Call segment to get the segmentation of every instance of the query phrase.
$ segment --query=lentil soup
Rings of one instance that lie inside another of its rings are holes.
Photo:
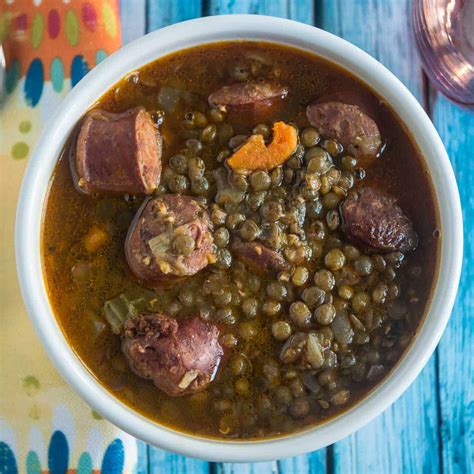
[[[435,200],[426,168],[413,140],[388,105],[359,80],[327,61],[299,50],[272,44],[251,42],[222,42],[185,50],[157,60],[126,76],[104,95],[82,119],[60,157],[52,177],[44,217],[42,243],[43,266],[50,301],[67,341],[98,381],[123,402],[152,420],[179,430],[212,437],[240,439],[280,436],[320,423],[356,403],[392,369],[414,337],[425,312],[436,275],[439,235]]]

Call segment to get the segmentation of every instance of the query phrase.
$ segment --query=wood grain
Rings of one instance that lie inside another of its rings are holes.
[[[171,453],[164,450],[149,446],[148,450],[149,462],[149,474],[208,474],[210,471],[210,463],[192,458]]]
[[[147,0],[147,6],[146,31],[147,33],[171,24],[201,16],[202,12],[202,4],[201,0],[181,0],[177,1],[165,0]],[[149,474],[183,474],[207,474],[210,470],[210,463],[195,459],[177,455],[163,450],[150,446],[148,447],[149,465]]]
[[[120,0],[120,13],[123,45],[145,34],[146,30],[146,0]]]
[[[278,474],[278,466],[276,461],[273,462],[249,463],[216,463],[213,471],[217,474]]]
[[[393,406],[364,428],[346,439],[334,445],[333,452],[334,473],[365,473],[369,472],[392,473],[435,473],[440,471],[440,442],[438,430],[438,408],[436,360],[434,356],[410,388]],[[409,7],[411,3],[407,0],[376,0],[348,2],[325,0],[321,3],[322,9],[321,23],[323,28],[340,36],[355,44],[374,56],[392,71],[408,87],[418,100],[422,103],[423,91],[421,70],[408,20],[410,16]]]
[[[271,6],[272,14],[276,16],[280,16],[284,15],[286,8],[285,2],[280,1],[268,2],[264,0],[241,0],[237,1],[231,0],[210,0],[207,2],[209,15],[234,14],[240,13],[245,14],[268,14],[265,6],[269,7],[270,2],[274,4]],[[278,466],[276,462],[264,462],[262,463],[219,463],[215,465],[215,472],[219,474],[266,474],[278,472]]]
[[[474,139],[474,112],[464,110],[450,102],[446,98],[435,95],[432,107],[434,122],[446,147],[454,169],[460,191],[464,223],[464,253],[463,272],[456,302],[450,321],[438,349],[440,414],[441,419],[442,463],[443,473],[455,474],[474,473],[474,291],[474,234],[473,230],[474,208],[473,190],[474,186],[474,165],[473,161]]]
[[[144,442],[136,439],[137,445],[137,462],[135,470],[135,474],[148,474],[149,470],[148,459],[148,445]]]
[[[153,31],[159,28],[190,19],[202,16],[202,0],[147,0],[147,32]]]

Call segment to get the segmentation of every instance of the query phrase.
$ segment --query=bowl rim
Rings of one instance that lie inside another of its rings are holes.
[[[17,207],[15,235],[16,257],[19,283],[27,311],[48,355],[65,380],[96,410],[120,428],[138,438],[158,447],[184,455],[220,462],[253,462],[279,459],[316,450],[335,442],[361,428],[387,408],[406,390],[425,365],[436,347],[449,319],[457,291],[462,264],[463,229],[459,194],[452,167],[440,137],[423,109],[403,84],[387,69],[371,56],[345,40],[317,28],[290,20],[260,15],[224,15],[200,18],[179,23],[148,34],[128,44],[107,58],[84,77],[65,98],[44,128],[24,175]],[[365,397],[348,410],[324,423],[284,437],[260,440],[236,441],[207,438],[177,431],[149,420],[126,406],[100,385],[67,343],[48,301],[40,256],[40,234],[44,203],[52,170],[72,128],[85,111],[108,89],[122,77],[141,66],[169,53],[195,46],[225,40],[252,40],[278,43],[311,52],[339,65],[367,84],[389,103],[409,130],[417,143],[429,169],[438,203],[440,226],[443,231],[439,260],[439,274],[426,316],[411,346],[390,374]]]

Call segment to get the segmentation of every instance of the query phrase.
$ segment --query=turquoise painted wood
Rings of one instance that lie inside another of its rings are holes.
[[[152,31],[165,26],[182,21],[202,16],[203,10],[202,0],[185,0],[181,1],[175,0],[153,0],[147,2],[147,32]]]
[[[255,13],[274,16],[284,17],[299,21],[306,22],[309,20],[312,23],[314,15],[314,4],[310,1],[288,1],[282,0],[264,1],[245,1],[231,2],[224,0],[210,0],[209,5],[209,14]],[[321,473],[326,471],[326,450],[323,449],[308,456],[299,456],[287,459],[280,460],[275,467],[275,463],[260,463],[249,469],[249,464],[223,464],[218,466],[218,472],[231,472],[236,474],[274,472],[276,468],[281,473],[306,472],[311,468],[312,472]]]
[[[146,27],[147,5],[146,0],[121,0],[120,5],[120,12],[122,35],[122,42],[125,44],[145,34],[146,32]]]
[[[241,1],[215,0],[210,0],[208,4],[208,11],[209,15],[244,13],[255,13],[290,18],[299,21],[305,21],[309,17],[311,21],[313,17],[313,2],[304,0],[296,1],[279,0]],[[244,474],[250,473],[255,474],[276,472],[276,468],[280,473],[304,472],[308,471],[309,466],[316,468],[315,472],[325,472],[326,468],[326,450],[321,450],[309,456],[300,456],[288,459],[282,460],[277,463],[262,463],[256,464],[252,467],[248,464],[221,464],[217,466],[217,472],[227,473]]]
[[[363,429],[344,440],[334,445],[334,473],[388,472],[393,473],[429,473],[438,472],[440,467],[440,457],[438,423],[438,402],[436,376],[436,359],[432,357],[425,369],[406,393],[389,409]],[[325,29],[338,35],[355,44],[374,56],[391,70],[408,87],[418,100],[422,102],[423,91],[421,69],[407,19],[410,15],[409,8],[411,2],[404,0],[392,0],[341,2],[325,0],[322,5],[322,25]]]
[[[137,440],[137,461],[136,470],[135,474],[148,474],[148,446],[144,441]]]
[[[161,0],[147,2],[146,32],[150,32],[168,25],[182,21],[202,16],[202,4],[201,0],[174,1]],[[149,473],[154,474],[168,473],[171,474],[178,473],[201,474],[210,472],[210,463],[191,458],[176,455],[150,446],[148,449]]]
[[[174,474],[182,473],[191,474],[208,474],[210,471],[210,463],[192,458],[181,456],[156,448],[149,446],[148,450],[149,474],[161,474],[165,473]]]
[[[276,461],[274,462],[250,463],[242,463],[238,464],[232,463],[218,463],[214,464],[213,473],[220,474],[278,474],[278,466]]]
[[[435,95],[432,103],[433,119],[450,156],[455,172],[461,196],[464,222],[464,252],[463,273],[456,303],[450,322],[438,348],[440,415],[441,448],[443,472],[451,474],[474,473],[474,294],[474,234],[473,230],[474,208],[474,200],[472,192],[474,188],[474,166],[472,158],[474,147],[474,114],[456,106],[443,97]]]
[[[258,474],[329,473],[438,473],[461,474],[474,472],[474,324],[472,318],[474,311],[473,281],[474,239],[471,222],[474,216],[474,201],[470,194],[474,184],[474,167],[471,156],[474,148],[474,113],[463,110],[435,94],[428,94],[430,87],[423,77],[408,23],[410,0],[125,0],[121,0],[121,14],[124,43],[147,32],[183,20],[206,15],[237,13],[265,14],[289,18],[321,27],[354,43],[377,58],[400,78],[416,97],[430,112],[452,159],[461,192],[466,225],[464,273],[453,317],[435,355],[413,385],[390,409],[357,433],[324,450],[276,462],[249,464],[216,464],[183,457],[138,442],[140,457],[136,472],[167,473]]]

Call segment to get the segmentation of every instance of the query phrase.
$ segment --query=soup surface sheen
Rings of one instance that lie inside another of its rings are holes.
[[[223,42],[185,50],[160,59],[124,77],[92,107],[116,114],[143,105],[163,135],[163,169],[156,195],[180,193],[194,197],[207,208],[213,224],[215,261],[194,275],[160,288],[151,288],[131,273],[123,250],[127,232],[144,199],[143,195],[84,195],[75,190],[69,162],[75,153],[75,132],[54,169],[45,211],[42,242],[43,264],[51,305],[69,344],[98,381],[124,403],[152,420],[182,431],[213,437],[250,438],[278,436],[320,423],[354,404],[391,370],[413,338],[422,319],[435,278],[439,242],[434,198],[428,175],[416,145],[390,108],[357,79],[319,57],[286,47],[256,42]],[[134,313],[161,313],[182,320],[195,315],[218,326],[224,354],[214,380],[201,392],[172,397],[131,371],[121,349],[121,335],[113,333],[104,314],[104,304],[110,300]],[[366,245],[354,244],[343,230],[341,205],[352,190],[372,187],[394,197],[419,236],[415,251],[368,251]],[[359,106],[376,122],[383,142],[381,154],[371,162],[353,158],[333,137],[310,125],[305,109],[310,103],[331,100]],[[224,162],[250,134],[261,133],[269,143],[273,123],[280,121],[298,128],[299,146],[284,164],[267,171],[231,172]],[[250,114],[236,118],[209,106],[208,96],[227,84],[269,81],[285,86],[289,94],[259,122]],[[237,242],[260,242],[284,258],[286,269],[275,273],[253,268],[238,258],[233,246]],[[229,182],[216,194],[216,169],[224,170]],[[309,352],[308,333],[317,348]],[[235,191],[227,197],[225,189]]]

